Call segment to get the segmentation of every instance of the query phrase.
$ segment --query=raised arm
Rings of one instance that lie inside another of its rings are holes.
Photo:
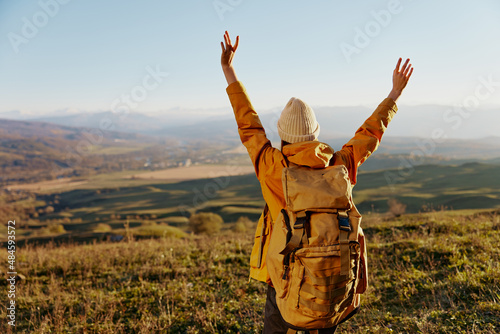
[[[400,69],[402,59],[400,58],[393,73],[393,87],[387,98],[383,100],[377,108],[356,132],[353,138],[343,146],[341,150],[336,152],[330,164],[344,164],[348,169],[351,181],[354,185],[356,182],[358,168],[378,147],[384,132],[397,111],[396,101],[400,96],[403,90],[406,86],[413,71],[408,58]]]
[[[221,63],[228,85],[226,90],[232,106],[237,124],[240,137],[242,143],[246,147],[252,162],[255,168],[256,174],[259,180],[265,177],[265,173],[272,166],[277,166],[276,162],[285,164],[283,156],[280,151],[272,147],[271,143],[267,137],[264,129],[257,113],[251,103],[248,95],[242,83],[238,81],[232,64],[233,58],[239,42],[239,37],[236,38],[236,42],[234,46],[231,43],[227,30],[224,35],[225,45],[221,43],[222,50]]]
[[[413,71],[412,65],[409,63],[410,59],[407,59],[403,65],[400,70],[402,58],[399,58],[396,67],[393,72],[393,87],[391,91],[388,96],[388,98],[391,98],[395,103],[400,96],[403,90],[406,86]]]
[[[236,37],[236,41],[234,47],[232,44],[229,35],[227,31],[225,31],[224,38],[225,45],[221,42],[222,53],[221,58],[221,63],[222,67],[226,80],[229,85],[237,81],[238,81],[232,62],[239,43],[239,36]]]

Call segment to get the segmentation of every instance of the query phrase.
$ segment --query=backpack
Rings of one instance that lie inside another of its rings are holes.
[[[346,167],[342,165],[316,169],[295,165],[283,169],[282,180],[286,206],[281,212],[274,224],[267,254],[267,262],[269,275],[276,292],[277,305],[284,320],[293,329],[299,330],[331,328],[353,315],[359,306],[359,294],[365,291],[367,284],[366,251],[363,232],[360,226],[361,217],[352,200],[352,188]]]

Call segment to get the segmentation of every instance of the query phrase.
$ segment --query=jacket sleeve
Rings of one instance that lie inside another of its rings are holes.
[[[396,104],[391,98],[385,98],[373,113],[356,132],[353,138],[343,146],[341,150],[335,153],[334,160],[331,164],[337,164],[341,163],[345,164],[349,172],[352,184],[355,185],[357,176],[357,168],[377,149],[383,135],[388,125],[398,110]]]
[[[265,173],[275,163],[276,159],[283,160],[281,153],[276,149],[272,147],[271,143],[266,136],[265,131],[256,112],[255,112],[244,87],[242,83],[238,81],[228,86],[226,90],[232,105],[241,141],[246,148],[254,165],[257,177],[261,181]]]

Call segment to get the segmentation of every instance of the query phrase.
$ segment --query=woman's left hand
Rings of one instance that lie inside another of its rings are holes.
[[[221,59],[221,63],[222,67],[231,67],[234,56],[235,53],[238,47],[239,41],[239,36],[236,37],[236,41],[234,45],[232,45],[229,35],[227,31],[226,30],[224,36],[225,46],[223,42],[221,42],[222,52]]]

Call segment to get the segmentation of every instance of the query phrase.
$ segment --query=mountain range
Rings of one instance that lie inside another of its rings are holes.
[[[183,139],[224,139],[232,136],[237,133],[231,107],[226,108],[199,110],[185,110],[178,108],[150,114],[132,112],[124,114],[114,113],[110,111],[94,112],[58,112],[51,115],[36,116],[32,114],[28,115],[15,111],[0,114],[0,118],[19,120],[39,121],[68,126],[94,128],[101,128],[103,120],[111,121],[114,131],[158,136],[173,137]],[[385,136],[430,138],[434,132],[438,131],[446,138],[466,139],[498,136],[497,126],[500,122],[500,110],[494,108],[469,111],[459,107],[436,105],[420,105],[416,106],[399,106],[399,110],[388,128]],[[329,107],[319,106],[314,108],[318,120],[321,126],[321,140],[350,137],[377,106],[370,108],[365,106],[349,107]],[[262,123],[272,140],[277,140],[276,125],[281,109],[276,108],[259,112]]]

